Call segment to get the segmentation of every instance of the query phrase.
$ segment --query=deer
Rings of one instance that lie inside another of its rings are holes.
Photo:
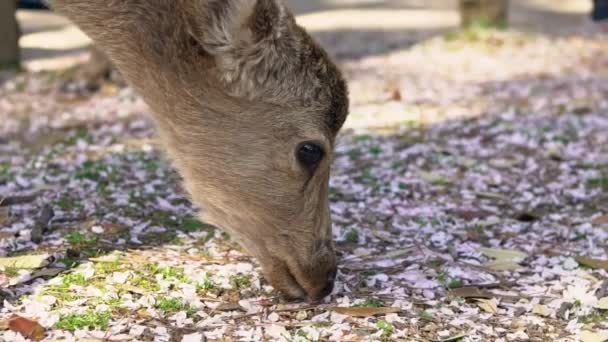
[[[107,55],[128,83],[146,102],[166,154],[182,177],[184,186],[193,201],[200,209],[200,219],[225,231],[259,262],[264,278],[287,299],[319,301],[332,292],[337,272],[337,258],[333,239],[329,200],[329,181],[337,135],[347,118],[349,105],[347,85],[339,69],[327,54],[302,27],[298,26],[294,16],[282,0],[50,0],[51,8],[64,15],[90,37],[95,45]]]

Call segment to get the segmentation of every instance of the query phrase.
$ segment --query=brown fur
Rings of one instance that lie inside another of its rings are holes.
[[[252,254],[258,257],[268,281],[289,296],[316,299],[323,296],[331,286],[337,265],[332,241],[328,196],[328,182],[336,135],[346,118],[348,105],[346,85],[336,67],[303,29],[297,26],[293,16],[280,0],[53,0],[53,7],[70,18],[106,52],[127,80],[143,97],[150,107],[169,155],[182,175],[194,201],[202,207],[202,219],[228,231]],[[316,141],[324,147],[327,156],[313,172],[302,167],[295,158],[296,147],[303,141]]]

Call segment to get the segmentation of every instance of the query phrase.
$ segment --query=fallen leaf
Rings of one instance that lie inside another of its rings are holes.
[[[449,290],[449,295],[454,297],[471,298],[484,298],[489,299],[494,297],[493,293],[474,287],[469,286],[467,287],[453,288]]]
[[[597,225],[599,225],[608,224],[608,215],[602,215],[604,216],[600,216],[592,220],[592,224]]]
[[[510,271],[520,269],[524,267],[513,261],[507,260],[509,261],[496,261],[487,263],[483,265],[485,267],[492,270],[497,271]]]
[[[452,336],[445,339],[440,340],[440,342],[452,342],[459,341],[465,338],[466,335],[462,334],[457,335],[453,336]]]
[[[44,337],[45,329],[38,322],[16,315],[12,315],[8,320],[8,328],[13,331],[19,333],[26,338],[37,341],[42,340]]]
[[[496,200],[498,200],[508,202],[509,200],[509,198],[501,194],[488,192],[477,192],[476,195],[481,198]]]
[[[110,223],[102,224],[103,230],[109,234],[113,233],[117,233],[125,231],[129,229],[129,226],[122,224]]]
[[[0,207],[0,226],[8,221],[10,212],[8,207]]]
[[[426,171],[419,171],[418,174],[421,178],[429,183],[436,185],[446,185],[451,184],[451,182],[448,178]]]
[[[29,280],[42,277],[53,277],[65,270],[64,269],[58,268],[46,268],[32,273]]]
[[[580,335],[581,342],[604,342],[608,340],[608,330],[601,330],[596,332],[586,331],[582,331]]]
[[[522,222],[532,222],[536,221],[540,219],[540,217],[534,213],[525,211],[523,212],[517,213],[514,218],[519,221]]]
[[[21,269],[33,269],[42,267],[48,264],[48,260],[49,256],[45,254],[40,255],[25,255],[14,257],[8,257],[0,258],[0,266],[5,267]]]
[[[498,304],[498,300],[496,298],[493,298],[489,299],[477,299],[478,303],[477,304],[483,311],[494,314],[498,313],[498,307],[497,309]]]
[[[536,304],[533,308],[532,313],[536,314],[540,316],[547,317],[551,315],[551,311],[545,306],[540,304]]]
[[[601,269],[608,270],[608,260],[593,259],[593,258],[586,257],[582,257],[578,256],[580,257],[575,257],[575,259],[580,265],[594,269]]]
[[[238,303],[223,303],[214,309],[217,311],[225,312],[228,311],[247,311],[241,307]]]
[[[487,256],[495,259],[499,261],[511,261],[517,259],[524,259],[529,256],[525,253],[520,251],[514,250],[503,249],[487,248],[479,248],[479,252],[480,252]]]
[[[608,297],[604,297],[600,299],[599,300],[597,304],[596,304],[595,308],[603,310],[608,310]]]
[[[401,308],[391,307],[380,307],[376,308],[372,307],[332,307],[331,310],[340,314],[357,317],[368,317],[378,315],[393,313],[397,313],[401,311]]]
[[[509,169],[519,164],[521,162],[520,161],[513,159],[492,159],[487,163],[491,166],[500,169]]]

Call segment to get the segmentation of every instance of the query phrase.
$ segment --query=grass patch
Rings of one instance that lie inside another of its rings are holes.
[[[385,305],[384,301],[380,299],[376,298],[370,298],[372,297],[368,298],[363,302],[358,304],[353,305],[353,307],[358,307],[377,308],[384,307]]]
[[[608,310],[594,310],[593,312],[588,315],[584,316],[578,318],[578,322],[581,323],[586,324],[590,324],[603,322],[607,322],[608,320]]]
[[[192,217],[193,218],[188,218],[184,219],[179,227],[180,230],[190,233],[191,232],[195,232],[203,230],[211,231],[213,228],[212,226]]]
[[[202,294],[204,294],[208,292],[211,292],[217,289],[217,285],[207,276],[206,275],[202,282],[200,282],[196,285],[196,289],[197,293]]]
[[[378,329],[382,331],[382,333],[380,337],[382,341],[388,341],[390,340],[390,336],[393,334],[394,330],[394,326],[390,323],[384,320],[381,320],[377,321],[376,326]]]
[[[189,304],[185,303],[179,299],[175,298],[160,298],[156,303],[154,307],[162,311],[164,315],[185,311],[189,317],[194,314],[194,310]]]
[[[88,283],[87,279],[85,279],[84,275],[80,273],[72,273],[70,274],[66,274],[62,279],[62,284],[65,288],[72,286],[70,285],[86,286]]]
[[[379,147],[375,146],[369,149],[369,151],[372,155],[377,156],[383,153],[383,149]]]
[[[83,209],[84,206],[79,202],[78,201],[78,200],[67,197],[63,197],[57,201],[56,205],[62,209],[62,210],[69,211],[75,209]]]
[[[590,188],[599,188],[603,190],[608,191],[608,176],[600,176],[602,177],[591,178],[587,180],[587,187]]]
[[[98,181],[103,178],[109,172],[109,167],[101,161],[88,160],[83,162],[80,168],[77,169],[74,174],[74,177],[81,180],[86,179],[94,181]]]
[[[73,331],[81,329],[90,329],[107,330],[108,328],[111,316],[110,312],[100,312],[89,310],[81,314],[75,314],[63,315],[55,325],[57,328],[70,331]]]
[[[69,243],[73,245],[88,245],[93,244],[97,242],[97,238],[98,237],[94,236],[89,237],[85,235],[78,231],[72,231],[64,235],[64,239]]]
[[[160,274],[164,280],[174,279],[184,283],[189,283],[192,281],[188,277],[184,275],[183,268],[175,267],[170,266],[162,267],[156,264],[148,264],[145,268],[155,275]]]
[[[355,243],[355,244],[359,242],[359,237],[360,239],[359,231],[355,228],[353,228],[347,232],[344,237],[345,241],[349,242],[350,243]]]
[[[439,272],[437,276],[437,281],[445,286],[445,287],[450,288],[455,288],[462,287],[464,283],[462,279],[449,277],[447,273],[445,272]]]
[[[230,277],[230,283],[234,289],[239,289],[251,286],[251,281],[250,276],[242,275],[236,275]]]

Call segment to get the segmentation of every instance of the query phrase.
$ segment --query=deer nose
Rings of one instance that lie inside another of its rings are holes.
[[[319,301],[326,297],[327,296],[333,291],[335,283],[335,280],[337,272],[337,267],[335,267],[329,271],[327,275],[327,279],[325,285],[320,292],[312,296],[311,297],[311,301]]]

